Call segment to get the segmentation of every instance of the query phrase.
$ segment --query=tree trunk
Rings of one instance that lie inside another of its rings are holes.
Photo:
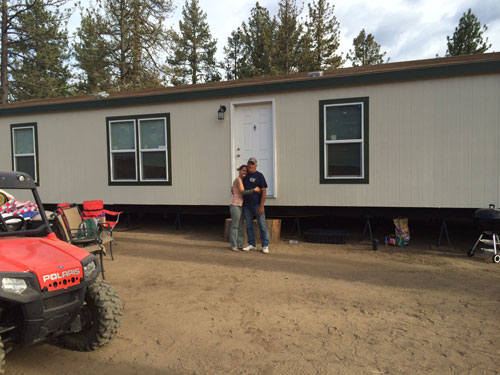
[[[193,55],[192,70],[192,83],[193,85],[197,83],[198,67],[198,54],[196,40],[196,30],[194,31],[193,44],[192,51]]]
[[[142,62],[141,60],[142,54],[141,37],[140,12],[140,4],[138,0],[133,1],[133,27],[131,32],[132,44],[131,42],[132,56],[132,74],[131,81],[135,87],[140,87],[140,79],[142,68]]]
[[[126,54],[126,38],[127,36],[125,30],[125,22],[124,13],[125,11],[123,2],[121,2],[120,5],[119,25],[120,29],[120,59],[119,63],[120,75],[120,91],[125,89],[128,71],[127,67]]]
[[[8,17],[8,11],[7,0],[2,0],[2,7],[1,12],[2,12],[1,35],[1,47],[0,78],[1,104],[7,104],[8,100],[8,27],[7,23]]]

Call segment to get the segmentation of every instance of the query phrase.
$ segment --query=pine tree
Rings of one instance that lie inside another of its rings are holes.
[[[349,50],[347,58],[352,61],[352,65],[355,66],[374,65],[384,63],[383,58],[386,54],[386,52],[380,54],[380,45],[374,40],[374,36],[371,34],[366,35],[365,29],[362,29],[356,38],[353,39],[353,44],[354,50]]]
[[[64,15],[57,10],[53,12],[48,8],[47,1],[37,0],[34,5],[19,15],[15,29],[19,32],[17,40],[11,42],[11,51],[15,59],[12,65],[11,97],[15,100],[23,100],[66,96],[70,91],[69,82],[71,77],[68,65],[69,58],[67,32],[63,27]]]
[[[299,66],[299,58],[300,38],[302,30],[302,26],[298,18],[302,10],[298,8],[295,0],[280,0],[279,5],[277,31],[275,45],[275,56],[273,60],[273,64],[276,68],[278,72],[288,74],[297,71]]]
[[[226,79],[230,80],[239,79],[250,76],[248,61],[248,51],[245,42],[245,36],[241,27],[238,27],[238,29],[232,32],[230,37],[228,37],[227,45],[224,49],[225,58],[222,66],[225,71]]]
[[[1,60],[0,64],[1,88],[1,103],[4,104],[8,102],[9,98],[9,87],[12,80],[11,73],[13,65],[17,58],[13,49],[13,44],[19,43],[23,33],[19,22],[24,13],[33,8],[38,0],[2,0],[1,11]],[[46,9],[53,10],[65,4],[68,0],[43,0]]]
[[[250,64],[250,76],[255,77],[270,75],[276,72],[273,68],[273,44],[276,31],[276,20],[271,18],[267,9],[263,7],[257,2],[254,8],[252,8],[250,17],[247,24],[243,24],[244,39],[248,53]]]
[[[81,24],[75,34],[77,40],[73,46],[73,55],[76,61],[75,65],[81,72],[78,78],[77,91],[83,93],[90,93],[102,91],[112,91],[113,86],[112,79],[112,65],[110,57],[110,47],[108,42],[105,38],[107,28],[103,18],[95,9],[87,9],[81,16]]]
[[[298,49],[298,69],[300,72],[309,71],[313,71],[318,70],[317,61],[314,51],[313,44],[314,44],[313,39],[311,34],[306,30],[301,36],[299,40]]]
[[[329,4],[326,0],[318,0],[318,2],[314,1],[313,5],[308,4],[309,15],[306,24],[307,28],[307,32],[310,36],[312,47],[311,52],[313,56],[312,59],[307,53],[301,64],[300,70],[315,70],[334,69],[340,67],[344,62],[341,55],[336,54],[340,44],[340,38],[339,23],[334,14],[334,6]],[[306,41],[302,40],[302,45],[307,45]],[[311,65],[311,60],[315,61]]]
[[[459,24],[455,29],[453,37],[447,36],[447,48],[446,56],[453,56],[471,54],[478,54],[486,52],[491,46],[491,44],[488,45],[488,38],[483,39],[483,33],[487,30],[487,26],[485,24],[481,29],[481,24],[477,18],[472,12],[470,8],[469,8],[467,13],[464,13],[459,22]]]
[[[193,84],[220,80],[220,76],[218,72],[215,57],[217,40],[212,38],[207,21],[207,15],[199,6],[198,0],[186,0],[182,13],[182,20],[179,21],[179,33],[173,32],[173,51],[172,55],[168,60],[170,70],[171,82],[176,85],[183,84]]]
[[[114,69],[117,73],[117,89],[121,90],[148,87],[155,87],[161,84],[160,73],[162,69],[160,62],[161,52],[166,50],[168,33],[164,24],[166,18],[173,10],[173,0],[100,0],[104,2],[105,20],[107,29],[106,33],[109,43],[111,53],[110,58]]]

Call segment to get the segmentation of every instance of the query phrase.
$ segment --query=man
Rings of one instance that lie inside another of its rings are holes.
[[[264,205],[266,198],[267,183],[263,174],[257,171],[257,162],[256,158],[252,157],[247,161],[247,168],[248,172],[246,177],[244,177],[243,182],[245,190],[253,189],[256,187],[260,187],[260,193],[252,193],[254,194],[244,196],[243,211],[246,222],[246,227],[248,239],[248,246],[243,248],[242,250],[247,251],[256,249],[256,245],[253,221],[255,217],[260,229],[260,236],[262,244],[262,252],[267,255],[269,252],[268,243],[269,245],[269,238],[265,218]]]

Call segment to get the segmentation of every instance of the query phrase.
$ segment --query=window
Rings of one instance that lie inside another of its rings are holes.
[[[321,167],[320,176],[320,183],[368,183],[368,97],[359,98],[328,100],[320,101],[320,163]]]
[[[148,115],[107,118],[110,174],[110,184],[171,184],[171,178],[169,173],[170,167],[170,135],[169,113],[159,115]]]
[[[37,184],[39,181],[38,177],[37,136],[37,123],[30,123],[26,124],[15,124],[11,125],[12,153],[12,170],[26,173],[30,175]]]

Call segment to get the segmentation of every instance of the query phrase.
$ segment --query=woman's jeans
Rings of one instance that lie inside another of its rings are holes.
[[[256,218],[260,231],[260,237],[263,247],[267,247],[269,243],[269,239],[267,227],[265,219],[265,213],[259,215],[257,211],[258,207],[244,207],[243,211],[246,222],[246,226],[248,239],[248,244],[255,247],[256,243],[254,230],[253,219]]]
[[[230,230],[230,240],[231,248],[236,248],[240,249],[243,248],[244,242],[244,221],[243,208],[240,206],[236,206],[230,205],[230,211],[232,222]]]

